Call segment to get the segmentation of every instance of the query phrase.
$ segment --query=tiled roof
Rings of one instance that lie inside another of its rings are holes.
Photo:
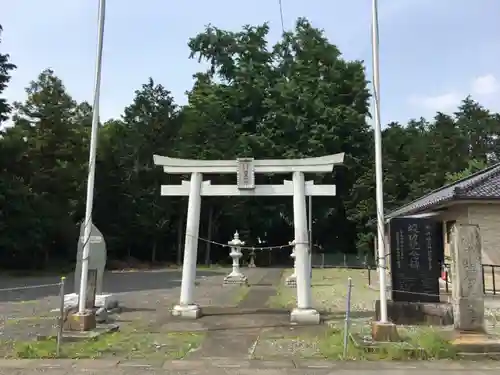
[[[417,213],[448,201],[464,199],[500,199],[500,162],[474,174],[465,178],[444,186],[429,193],[420,198],[413,201],[393,211],[386,215],[386,219],[390,219],[395,217]]]

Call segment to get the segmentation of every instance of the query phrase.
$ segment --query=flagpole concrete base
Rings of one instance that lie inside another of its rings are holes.
[[[400,341],[400,339],[397,330],[396,325],[390,322],[381,322],[372,322],[372,340],[375,342],[396,342]]]
[[[74,313],[69,315],[67,321],[65,329],[72,331],[88,331],[92,330],[96,328],[96,316],[93,310],[87,310],[82,313]]]
[[[318,311],[314,309],[310,308],[311,309],[304,309],[296,308],[292,310],[290,316],[290,320],[292,323],[305,324],[320,324],[321,317]]]
[[[201,308],[197,305],[193,304],[194,305],[176,305],[172,310],[172,316],[179,317],[187,319],[197,319],[201,317],[202,316],[202,312]]]

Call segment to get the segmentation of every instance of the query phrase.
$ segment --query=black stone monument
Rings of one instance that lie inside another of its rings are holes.
[[[436,303],[440,301],[439,294],[440,258],[444,250],[442,226],[441,222],[426,218],[393,218],[389,224],[391,273],[392,289],[392,301],[397,302],[413,302]]]

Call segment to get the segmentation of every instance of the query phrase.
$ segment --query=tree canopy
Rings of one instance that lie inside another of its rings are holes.
[[[188,41],[192,58],[207,62],[208,68],[197,73],[186,105],[177,105],[167,88],[151,78],[135,92],[135,97],[120,116],[100,124],[93,220],[106,237],[110,261],[176,262],[181,256],[187,201],[185,197],[160,197],[161,183],[178,183],[189,176],[168,176],[153,164],[152,154],[201,159],[231,159],[248,156],[258,159],[310,157],[345,152],[346,162],[331,174],[306,177],[318,183],[336,183],[338,196],[331,198],[313,198],[313,243],[323,251],[361,255],[369,252],[374,230],[375,202],[373,133],[368,124],[370,92],[363,62],[345,60],[337,47],[305,19],[299,19],[294,28],[273,45],[268,42],[269,25],[245,26],[239,31],[223,30],[211,25]],[[75,101],[54,70],[46,69],[28,85],[24,102],[10,103],[2,95],[15,67],[8,54],[0,54],[0,123],[10,119],[10,126],[2,127],[0,141],[0,268],[41,268],[74,261],[79,227],[85,211],[85,194],[92,109],[89,103]],[[490,111],[470,97],[466,97],[453,115],[438,113],[432,118],[411,119],[406,123],[388,123],[383,131],[384,193],[385,209],[391,210],[447,183],[462,178],[499,160],[500,115]],[[236,229],[249,245],[264,240],[271,245],[284,245],[293,238],[292,200],[288,198],[242,198],[208,197],[203,200],[200,238],[226,244]],[[210,263],[227,260],[227,250],[201,240],[198,261]],[[257,176],[258,183],[282,183],[282,176]],[[234,183],[234,176],[205,176],[215,183]]]

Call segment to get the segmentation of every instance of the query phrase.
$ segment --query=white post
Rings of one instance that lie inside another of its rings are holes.
[[[81,275],[79,295],[78,313],[82,316],[85,312],[88,277],[88,261],[90,253],[90,240],[92,225],[92,215],[94,192],[95,171],[96,163],[97,140],[99,121],[99,107],[101,79],[102,57],[105,16],[105,0],[100,0],[98,14],[98,30],[97,51],[95,73],[93,108],[89,155],[89,160],[85,216],[84,221],[84,233],[83,238],[84,244],[82,254]]]
[[[193,172],[191,176],[187,216],[185,243],[181,289],[180,304],[174,307],[172,314],[175,316],[180,316],[190,318],[198,318],[201,314],[201,310],[199,306],[194,303],[194,292],[196,273],[199,227],[201,204],[201,196],[202,174],[199,172]]]
[[[383,189],[382,147],[381,121],[380,108],[380,91],[379,68],[379,42],[378,19],[378,5],[377,0],[372,0],[372,52],[373,74],[374,121],[375,123],[374,135],[375,143],[375,167],[376,189],[377,230],[377,240],[379,281],[380,299],[380,323],[388,323],[387,305],[386,284],[386,262],[384,230],[385,225],[384,214]]]
[[[287,286],[291,287],[295,287],[297,286],[296,279],[296,255],[295,244],[295,240],[292,241],[288,244],[292,246],[292,251],[290,255],[290,256],[293,260],[293,272],[285,281]]]
[[[312,231],[312,195],[310,195],[308,201],[308,230],[309,250],[309,258],[308,263],[309,261],[310,274],[311,280],[312,278],[312,254],[313,250]]]
[[[293,172],[293,201],[295,244],[297,283],[297,308],[291,312],[291,322],[310,323],[319,323],[320,319],[319,313],[312,307],[311,285],[309,261],[308,235],[305,187],[304,172]]]
[[[245,244],[245,242],[241,241],[239,237],[239,234],[236,230],[233,240],[229,241],[228,243],[231,247],[230,255],[233,260],[232,265],[232,272],[224,278],[224,284],[247,284],[248,282],[247,277],[242,274],[240,270],[240,258],[242,257],[241,246]]]

